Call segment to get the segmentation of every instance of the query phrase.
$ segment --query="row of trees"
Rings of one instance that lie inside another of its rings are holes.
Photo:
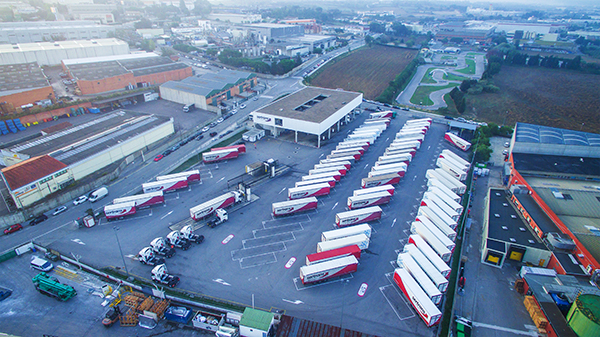
[[[420,57],[417,57],[411,61],[399,75],[397,75],[395,79],[390,82],[388,87],[376,98],[377,101],[387,103],[392,103],[399,92],[403,90],[413,77],[415,73],[417,68],[423,61]]]
[[[454,104],[456,109],[459,113],[463,113],[466,109],[467,105],[466,98],[467,94],[476,95],[483,93],[489,93],[498,92],[499,88],[491,83],[490,79],[484,79],[479,81],[475,80],[464,80],[459,87],[454,87],[449,94]]]
[[[268,9],[263,11],[263,15],[280,20],[288,18],[309,19],[316,19],[320,23],[332,23],[342,16],[342,12],[337,9],[324,10],[320,7],[310,8],[306,8],[298,6],[286,6],[282,7]]]
[[[509,127],[505,126],[501,127],[494,123],[490,123],[486,126],[479,126],[475,132],[475,135],[471,142],[472,144],[476,145],[475,158],[475,162],[484,162],[488,161],[492,152],[491,145],[489,138],[494,136],[509,137],[513,134],[513,129]]]
[[[252,59],[243,57],[242,53],[238,51],[229,49],[225,49],[219,54],[218,58],[220,62],[236,67],[247,68],[256,72],[265,73],[269,73],[275,75],[282,75],[290,71],[302,63],[302,59],[298,56],[293,59],[284,59],[276,61],[272,61],[271,64],[267,64],[260,59]]]

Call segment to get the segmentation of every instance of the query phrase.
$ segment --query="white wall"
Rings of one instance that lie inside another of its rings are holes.
[[[196,107],[200,109],[207,110],[206,100],[205,96],[198,95],[183,91],[166,87],[160,86],[159,89],[161,98],[166,100],[182,104],[189,104],[194,103]]]

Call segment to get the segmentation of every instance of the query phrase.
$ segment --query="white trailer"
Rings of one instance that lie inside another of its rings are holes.
[[[347,206],[350,210],[372,206],[386,204],[390,202],[391,196],[386,190],[381,192],[366,194],[358,196],[352,196],[348,197],[347,202]]]
[[[444,198],[445,202],[447,199],[452,200],[460,205],[462,198],[447,187],[435,179],[431,181],[431,184],[428,184],[428,191],[430,191],[439,196]],[[461,211],[462,213],[462,208]]]
[[[425,135],[425,133],[411,132],[399,132],[396,136],[395,140],[402,139],[414,139],[412,138],[422,141],[420,142],[424,141]]]
[[[280,216],[316,209],[318,205],[318,200],[314,197],[308,197],[310,198],[305,198],[287,201],[282,202],[272,203],[272,212],[274,216]]]
[[[429,277],[434,284],[442,293],[446,292],[448,285],[448,281],[441,273],[426,257],[414,244],[409,243],[404,246],[403,252],[408,253]],[[440,260],[442,263],[444,262]],[[400,265],[400,263],[397,264]]]
[[[331,154],[327,155],[326,159],[344,158],[344,161],[346,161],[348,157],[352,157],[356,161],[360,160],[361,156],[362,158],[362,153],[359,151],[353,151],[351,152],[347,152],[336,154]]]
[[[372,178],[377,176],[381,176],[391,174],[396,174],[401,177],[405,177],[406,170],[402,168],[398,168],[396,169],[390,169],[378,171],[372,171],[368,173],[368,178]]]
[[[358,135],[373,136],[376,138],[378,138],[381,134],[382,132],[378,130],[371,130],[361,131],[360,129],[356,129],[349,135]]]
[[[416,140],[410,140],[406,141],[402,140],[398,141],[393,141],[388,147],[388,149],[397,149],[395,150],[404,149],[411,149],[413,148],[418,150],[420,147],[422,142],[418,140],[414,139]]]
[[[430,231],[421,223],[416,221],[411,224],[411,234],[417,234],[425,240],[438,255],[443,260],[446,262],[450,262],[452,252]]]
[[[327,195],[330,193],[330,185],[327,183],[319,183],[317,184],[309,185],[298,187],[288,188],[288,199],[292,200],[297,199]]]
[[[443,160],[447,162],[458,169],[466,173],[468,173],[469,172],[470,166],[467,166],[463,164],[464,163],[456,160],[452,157],[448,156],[443,156],[441,153],[440,156],[439,155],[438,160]]]
[[[356,271],[357,269],[358,261],[355,256],[351,255],[334,259],[323,262],[300,267],[300,279],[303,284],[307,284],[326,280],[332,278],[345,275]],[[245,334],[244,334],[244,336],[250,336]]]
[[[333,150],[329,153],[332,154],[341,154],[345,153],[358,151],[359,152],[363,155],[365,151],[363,147],[351,147],[353,148],[348,148],[337,150]]]
[[[353,192],[353,196],[357,196],[374,193],[383,192],[387,192],[390,196],[394,196],[395,188],[391,185],[381,185],[383,186],[379,186],[368,188],[356,190]]]
[[[372,166],[371,170],[372,172],[377,171],[381,171],[395,169],[402,169],[406,171],[408,166],[407,164],[403,162],[398,162],[400,163],[389,163],[378,165]]]
[[[332,188],[335,187],[336,182],[335,177],[331,176],[329,177],[311,180],[297,182],[295,183],[295,187],[299,187],[304,186],[311,185],[319,183],[328,183]]]
[[[351,134],[350,136],[349,134],[345,140],[351,141],[355,141],[360,140],[369,142],[369,144],[373,144],[375,142],[376,138],[374,135],[366,135],[362,134],[354,135]]]
[[[418,141],[422,144],[423,140],[424,142],[425,135],[422,134],[418,135],[407,135],[399,134],[401,135],[397,135],[395,139],[399,141]]]
[[[435,305],[441,303],[442,298],[442,294],[435,284],[431,281],[427,275],[421,268],[414,260],[409,253],[400,253],[397,258],[397,262],[399,267],[403,268],[409,272],[425,292]]]
[[[409,164],[412,159],[412,155],[409,153],[404,153],[400,155],[384,156],[379,157],[378,161],[373,165],[376,166],[383,166],[398,163],[403,163],[407,165]]]
[[[451,272],[451,268],[440,257],[431,247],[420,235],[413,234],[409,236],[409,243],[415,245],[419,250],[436,268],[444,277],[448,279]]]
[[[345,156],[343,157],[337,157],[329,159],[324,159],[319,162],[321,164],[326,164],[340,162],[344,162],[348,161],[352,163],[353,162],[357,161],[355,157],[353,156]]]
[[[374,124],[385,123],[388,127],[391,122],[391,119],[387,118],[378,118],[370,120],[365,120],[363,123],[363,125],[369,125]]]
[[[156,179],[157,181],[174,179],[179,178],[185,177],[188,181],[188,182],[197,181],[201,181],[200,171],[198,170],[188,170],[190,171],[186,171],[178,173],[161,176],[157,176]]]
[[[235,204],[242,201],[242,194],[236,191],[232,191],[224,194],[220,196],[205,202],[197,206],[190,208],[190,214],[191,218],[197,221],[203,218],[212,214],[218,209],[226,208],[231,205]]]
[[[334,172],[338,172],[343,176],[345,176],[347,171],[346,167],[342,165],[338,165],[340,166],[329,167],[309,170],[309,175],[313,175],[325,173]]]
[[[413,124],[417,123],[428,122],[431,126],[432,122],[432,119],[430,118],[420,118],[422,119],[417,119],[407,120],[405,124]]]
[[[390,110],[386,110],[386,111],[375,112],[371,112],[369,115],[369,119],[380,118],[386,118],[390,117],[390,118],[395,116],[395,114],[394,112]]]
[[[314,165],[314,169],[320,169],[324,168],[340,166],[341,165],[345,167],[348,171],[351,167],[351,162],[347,161],[341,161],[339,162],[330,163],[324,164],[316,164]]]
[[[353,245],[357,245],[361,250],[366,250],[369,246],[369,239],[364,233],[338,239],[322,242],[317,243],[317,252],[322,252],[349,246]]]
[[[386,149],[383,155],[384,156],[404,155],[409,154],[413,158],[415,157],[417,149],[415,148],[397,148],[399,149],[393,148],[386,148]]]
[[[400,182],[401,176],[397,174],[386,174],[388,175],[376,176],[377,177],[363,178],[361,181],[361,186],[363,189],[368,188],[379,186],[396,184]]]
[[[366,152],[370,146],[371,145],[367,142],[361,141],[356,141],[354,142],[343,142],[339,143],[336,147],[337,150],[347,148],[358,147],[362,147]]]
[[[397,268],[394,273],[393,280],[398,285],[420,317],[426,323],[427,327],[431,327],[439,323],[442,315],[438,308],[421,288],[408,271],[403,268]]]
[[[444,139],[464,151],[468,151],[471,147],[471,143],[463,139],[458,136],[448,132],[444,135]]]
[[[455,230],[457,227],[457,223],[452,219],[444,213],[437,206],[433,205],[431,206],[420,206],[417,213],[417,218],[419,219],[424,216],[430,220],[441,230],[449,237],[454,241],[456,235]]]
[[[421,202],[421,206],[427,206],[432,208],[436,207],[440,209],[452,219],[456,222],[460,219],[460,213],[456,212],[456,210],[451,207],[439,197],[434,194],[430,192],[424,192],[423,198]],[[449,200],[453,203],[453,201]]]
[[[437,167],[442,169],[456,179],[460,181],[465,181],[467,177],[467,173],[466,173],[460,168],[456,166],[444,158],[440,158],[438,157],[436,161],[436,165]]]
[[[417,215],[415,221],[411,225],[411,226],[423,225],[443,243],[448,249],[452,251],[454,249],[455,245],[454,241],[456,236],[456,232],[449,227],[443,224],[439,225],[432,220],[426,216],[422,212]]]
[[[428,128],[427,127],[419,126],[412,126],[410,127],[403,127],[403,128],[399,130],[397,134],[408,134],[413,133],[422,134],[426,134],[428,130]]]
[[[337,227],[342,227],[378,220],[381,218],[382,210],[379,206],[375,206],[339,213],[336,214],[335,222]]]
[[[438,173],[441,176],[448,180],[450,182],[454,184],[459,188],[460,194],[464,194],[466,191],[466,185],[445,171],[437,167],[434,171]]]
[[[377,131],[381,133],[387,129],[387,125],[383,123],[379,123],[381,124],[374,124],[362,125],[360,126],[356,129],[353,131],[360,131],[364,132],[369,131]]]
[[[430,124],[426,122],[423,122],[419,123],[413,123],[407,124],[406,122],[403,126],[403,128],[418,127],[423,126],[428,128],[429,129],[431,125],[432,124]]]
[[[426,178],[429,180],[436,180],[445,186],[453,192],[460,195],[464,194],[466,191],[466,186],[447,174],[442,170],[439,169],[435,170],[430,169],[426,171]],[[429,186],[429,181],[428,184]]]
[[[438,202],[442,203],[460,215],[463,210],[463,206],[455,200],[456,194],[452,197],[447,195],[445,192],[441,192],[437,193],[437,186],[433,186],[425,193],[436,197],[432,200],[437,204],[441,207],[441,206]],[[457,199],[460,200],[460,198]]]
[[[338,172],[332,171],[334,172],[311,175],[304,176],[302,177],[302,181],[307,181],[333,177],[336,181],[336,182],[340,181],[341,177],[342,177],[340,173]]]
[[[447,157],[451,158],[460,163],[464,166],[470,168],[471,164],[466,160],[462,158],[453,152],[447,149],[443,149],[440,155],[440,157],[448,158]]]
[[[360,224],[358,225],[350,226],[338,229],[322,232],[321,238],[321,242],[339,239],[360,234],[364,234],[370,239],[372,231],[371,225],[365,224]]]

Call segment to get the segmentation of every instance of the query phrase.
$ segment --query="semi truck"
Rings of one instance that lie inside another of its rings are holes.
[[[186,178],[189,184],[189,182],[201,181],[200,171],[198,170],[191,170],[189,171],[188,171],[172,174],[155,177],[157,181],[174,179],[179,178]]]
[[[348,197],[347,202],[347,207],[351,210],[367,207],[385,204],[389,203],[391,196],[387,191],[381,191],[383,192],[372,193],[356,196],[352,196]]]
[[[353,196],[357,196],[374,193],[383,192],[387,192],[390,196],[394,196],[395,188],[391,185],[381,185],[383,186],[378,186],[364,189],[354,190],[353,195]]]
[[[351,245],[345,247],[339,248],[317,253],[310,254],[306,256],[306,264],[307,266],[312,264],[324,262],[337,258],[353,255],[359,261],[361,254],[361,249],[356,245]]]
[[[399,253],[397,259],[398,266],[408,271],[415,280],[421,287],[434,304],[440,304],[443,296],[441,292],[430,279],[427,275],[421,268],[414,260],[409,253]]]
[[[446,263],[450,261],[452,252],[432,233],[423,225],[419,222],[414,221],[411,225],[411,234],[417,234],[426,241],[441,259]]]
[[[437,157],[439,158],[436,161],[436,165],[439,169],[440,168],[452,176],[456,179],[460,181],[465,181],[467,177],[467,173],[463,171],[462,170],[461,168],[457,167],[446,159]]]
[[[442,183],[434,179],[428,182],[428,190],[435,194],[439,196],[443,196],[444,200],[452,200],[460,205],[462,198]],[[461,211],[462,213],[462,208]]]
[[[137,209],[153,206],[152,205],[160,204],[164,203],[164,196],[162,191],[157,191],[159,192],[154,192],[136,195],[121,198],[117,198],[113,200],[113,204],[120,204],[130,202],[134,202]]]
[[[461,214],[463,210],[463,206],[456,201],[456,196],[454,193],[454,197],[450,197],[444,192],[440,189],[438,192],[438,187],[432,186],[425,192],[424,197],[426,196],[431,199],[439,206],[442,207],[442,203],[445,207],[443,209],[449,208],[456,213]]]
[[[440,311],[409,273],[403,268],[397,268],[394,273],[393,280],[397,284],[418,314],[428,327],[432,327],[439,323],[442,315]]]
[[[342,165],[338,165],[340,166],[329,167],[309,170],[309,175],[313,175],[318,174],[333,172],[338,172],[343,176],[345,176],[347,171],[346,167]]]
[[[434,208],[438,208],[451,218],[455,222],[459,220],[460,214],[454,209],[445,202],[439,197],[435,195],[431,192],[424,192],[423,198],[421,202],[421,206],[427,206],[431,208],[437,212]],[[449,200],[453,203],[455,201]]]
[[[445,293],[447,289],[449,282],[442,274],[427,258],[415,245],[409,243],[404,246],[403,252],[409,254],[413,259],[429,277],[434,284],[439,290],[440,292]]]
[[[176,253],[175,249],[167,245],[166,241],[161,237],[157,237],[159,238],[156,238],[151,241],[150,246],[155,253],[162,255],[168,258],[172,257]]]
[[[322,232],[321,238],[321,242],[329,241],[343,238],[360,234],[364,234],[370,239],[372,231],[371,225],[366,224],[360,224],[358,225],[350,226],[338,229]]]
[[[318,253],[331,250],[349,246],[353,245],[357,245],[361,250],[366,250],[369,246],[369,239],[364,233],[355,235],[343,238],[321,242],[317,243],[317,251]]]
[[[120,219],[126,216],[136,214],[136,209],[135,202],[127,202],[123,203],[104,206],[104,212],[106,219],[110,221],[116,219]]]
[[[205,202],[201,204],[190,209],[190,214],[191,218],[197,221],[210,215],[217,209],[225,208],[229,206],[240,202],[243,200],[243,196],[240,192],[236,191],[231,191],[220,196]]]
[[[180,282],[180,277],[169,274],[167,268],[165,264],[161,264],[154,267],[151,272],[152,277],[152,281],[165,285],[172,288],[176,286]]]
[[[396,174],[402,178],[405,175],[406,171],[404,168],[398,168],[394,169],[380,170],[368,172],[368,178],[370,178],[378,176],[392,174]]]
[[[158,191],[169,192],[174,191],[188,187],[188,180],[185,178],[176,178],[174,179],[164,180],[146,183],[142,184],[142,188],[144,193],[158,192]]]
[[[224,147],[212,148],[211,147],[211,152],[216,151],[227,150],[232,149],[236,149],[240,154],[245,153],[246,153],[246,146],[243,144],[239,144],[241,145],[233,145]]]
[[[329,176],[329,177],[311,180],[304,181],[300,181],[295,183],[295,187],[299,187],[304,186],[311,185],[319,183],[325,183],[329,184],[331,188],[335,187],[336,181],[333,176]]]
[[[401,178],[398,174],[387,174],[373,177],[363,178],[361,181],[361,185],[362,189],[384,185],[393,185],[399,183]]]
[[[437,167],[434,171],[438,173],[448,181],[452,183],[458,187],[459,189],[459,193],[463,195],[466,191],[466,185],[445,171]]]
[[[304,198],[281,202],[272,203],[272,212],[274,216],[281,216],[293,214],[300,212],[316,209],[318,205],[318,200],[314,197]]]
[[[445,158],[451,158],[455,160],[457,162],[470,169],[471,163],[459,156],[453,152],[447,149],[444,149],[439,156]]]
[[[203,162],[206,163],[212,163],[230,159],[234,159],[238,157],[239,153],[238,149],[232,148],[231,149],[227,149],[221,150],[216,151],[206,152],[202,154]]]
[[[358,261],[353,255],[348,255],[350,256],[341,257],[324,262],[300,267],[300,279],[303,284],[307,284],[324,281],[333,278],[345,275],[357,271]]]
[[[324,159],[319,162],[321,164],[326,164],[339,162],[343,162],[348,161],[352,163],[357,161],[356,160],[354,156],[345,156],[343,157],[337,157],[329,159]]]
[[[445,133],[444,138],[446,140],[460,149],[464,151],[468,151],[471,147],[471,143],[463,139],[458,136],[451,133]]]
[[[350,169],[352,164],[351,163],[350,161],[341,161],[339,162],[330,163],[324,164],[315,164],[314,167],[315,169],[319,169],[331,167],[335,167],[342,166],[346,168],[346,170],[349,170]]]
[[[382,213],[382,209],[378,206],[369,207],[345,212],[337,213],[335,222],[337,227],[343,227],[366,222],[378,220],[381,218]]]
[[[321,179],[326,178],[333,178],[337,181],[336,182],[340,181],[340,180],[342,176],[339,172],[334,171],[330,171],[330,172],[318,174],[309,175],[305,176],[302,177],[302,181],[308,181]]]
[[[409,243],[415,245],[419,250],[436,268],[447,280],[451,274],[451,269],[446,262],[442,260],[426,241],[420,236],[415,234],[409,235]]]
[[[163,264],[165,260],[163,259],[165,258],[160,257],[153,251],[151,247],[144,247],[138,254],[138,260],[143,264],[154,265]]]
[[[347,152],[335,154],[331,154],[327,155],[327,159],[339,158],[343,158],[352,157],[356,161],[360,160],[362,155],[361,152],[357,151],[353,151],[351,152]],[[343,159],[346,160],[348,159]]]
[[[359,125],[361,126],[354,130],[378,130],[382,131],[382,132],[386,130],[388,126],[389,125],[385,123],[385,119],[379,119],[377,120],[371,120],[372,123]]]
[[[374,112],[370,113],[369,118],[369,119],[378,118],[394,118],[396,117],[396,113],[395,111],[387,110],[386,111],[376,112]]]
[[[166,240],[168,244],[172,247],[176,247],[181,249],[185,251],[191,247],[191,242],[185,240],[183,236],[178,230],[173,230],[175,231],[171,231],[166,237]]]
[[[330,194],[330,185],[327,183],[319,183],[316,184],[298,187],[288,188],[288,199],[291,200],[312,197],[316,197]]]

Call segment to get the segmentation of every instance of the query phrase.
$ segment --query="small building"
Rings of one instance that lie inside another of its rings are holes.
[[[216,21],[236,23],[240,24],[244,24],[258,22],[262,20],[262,14],[247,14],[225,13],[216,13],[212,13],[207,16],[211,20]]]
[[[68,10],[70,15],[72,15],[75,19],[80,20],[89,20],[98,22],[104,24],[112,24],[116,22],[112,11],[117,11],[117,6],[112,4],[100,4],[81,3],[77,4],[73,4],[67,5]]]
[[[246,26],[251,30],[258,34],[259,39],[266,39],[267,41],[279,39],[283,39],[295,36],[300,36],[304,34],[304,27],[299,25],[287,25],[283,24],[263,23],[257,23]]]
[[[19,107],[54,98],[54,91],[43,71],[36,62],[29,63],[5,65],[0,66],[0,103],[2,113],[11,113],[16,112]]]
[[[270,332],[273,327],[275,320],[275,315],[272,313],[259,310],[251,308],[246,308],[243,314],[239,324],[240,330],[240,336],[247,337],[260,337],[269,336]]]
[[[315,47],[324,50],[335,46],[336,40],[336,36],[322,35],[303,35],[305,36],[296,37],[287,39],[286,41],[295,43],[307,46],[310,52],[314,52]]]

